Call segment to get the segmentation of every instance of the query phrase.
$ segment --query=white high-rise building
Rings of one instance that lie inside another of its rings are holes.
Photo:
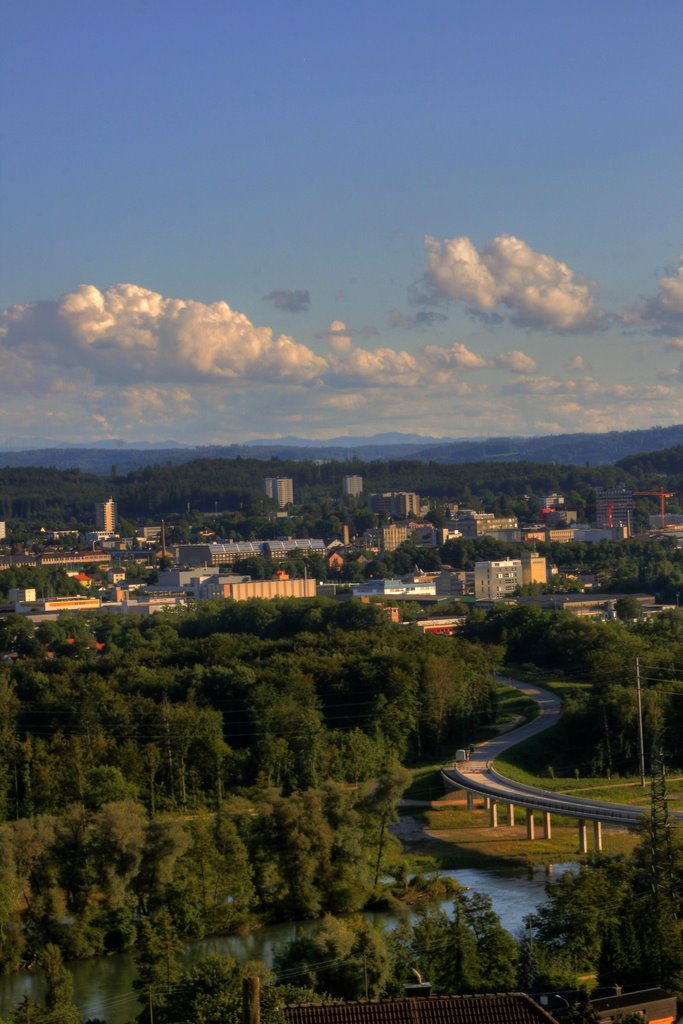
[[[99,502],[95,504],[95,518],[96,530],[111,533],[116,532],[117,520],[117,506],[112,496],[104,502]]]
[[[6,525],[4,521],[0,521],[0,540],[4,540],[6,537]]]
[[[356,475],[351,475],[349,476],[344,476],[342,480],[342,491],[344,496],[359,497],[363,492],[363,477]]]
[[[293,480],[290,478],[265,478],[263,481],[264,491],[267,496],[272,499],[277,501],[280,508],[284,508],[287,504],[293,504]]]

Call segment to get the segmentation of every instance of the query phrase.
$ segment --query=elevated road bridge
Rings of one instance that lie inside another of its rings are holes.
[[[534,720],[473,748],[468,759],[442,768],[441,773],[446,788],[450,790],[460,789],[465,791],[469,808],[473,807],[475,795],[481,797],[489,810],[491,827],[498,828],[498,810],[500,805],[507,805],[507,825],[514,825],[516,810],[521,807],[526,813],[527,836],[529,840],[535,839],[536,814],[540,813],[544,838],[552,838],[551,814],[577,819],[578,823],[580,853],[588,852],[588,823],[592,821],[595,849],[602,850],[602,823],[630,828],[639,825],[646,813],[645,808],[582,798],[527,786],[507,779],[494,769],[493,763],[504,751],[533,736],[557,724],[561,716],[561,701],[557,696],[537,686],[504,677],[502,681],[515,688],[539,704],[539,714]],[[683,820],[683,812],[672,816]]]

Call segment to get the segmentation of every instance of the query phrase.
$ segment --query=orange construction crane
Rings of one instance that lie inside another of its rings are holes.
[[[665,529],[665,500],[674,497],[673,492],[667,492],[662,488],[657,491],[652,490],[644,491],[633,491],[634,496],[655,496],[660,498],[661,524],[661,528]]]

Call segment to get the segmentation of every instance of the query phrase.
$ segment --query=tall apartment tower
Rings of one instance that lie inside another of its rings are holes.
[[[264,492],[270,498],[277,501],[280,508],[284,508],[287,504],[293,504],[293,480],[290,478],[265,478],[263,481]]]
[[[117,522],[117,504],[111,496],[109,499],[103,502],[99,502],[95,504],[95,522],[97,530],[111,533],[115,533]]]
[[[352,475],[350,476],[344,476],[342,480],[342,492],[344,496],[359,497],[363,491],[363,480],[362,476]]]

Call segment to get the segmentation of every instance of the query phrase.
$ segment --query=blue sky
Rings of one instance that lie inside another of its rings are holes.
[[[342,4],[154,0],[50,3],[9,0],[2,9],[1,129],[0,439],[21,435],[218,442],[291,434],[318,437],[396,430],[453,436],[619,429],[683,422],[683,274],[681,270],[683,131],[683,9],[678,0],[577,2],[349,2]]]

